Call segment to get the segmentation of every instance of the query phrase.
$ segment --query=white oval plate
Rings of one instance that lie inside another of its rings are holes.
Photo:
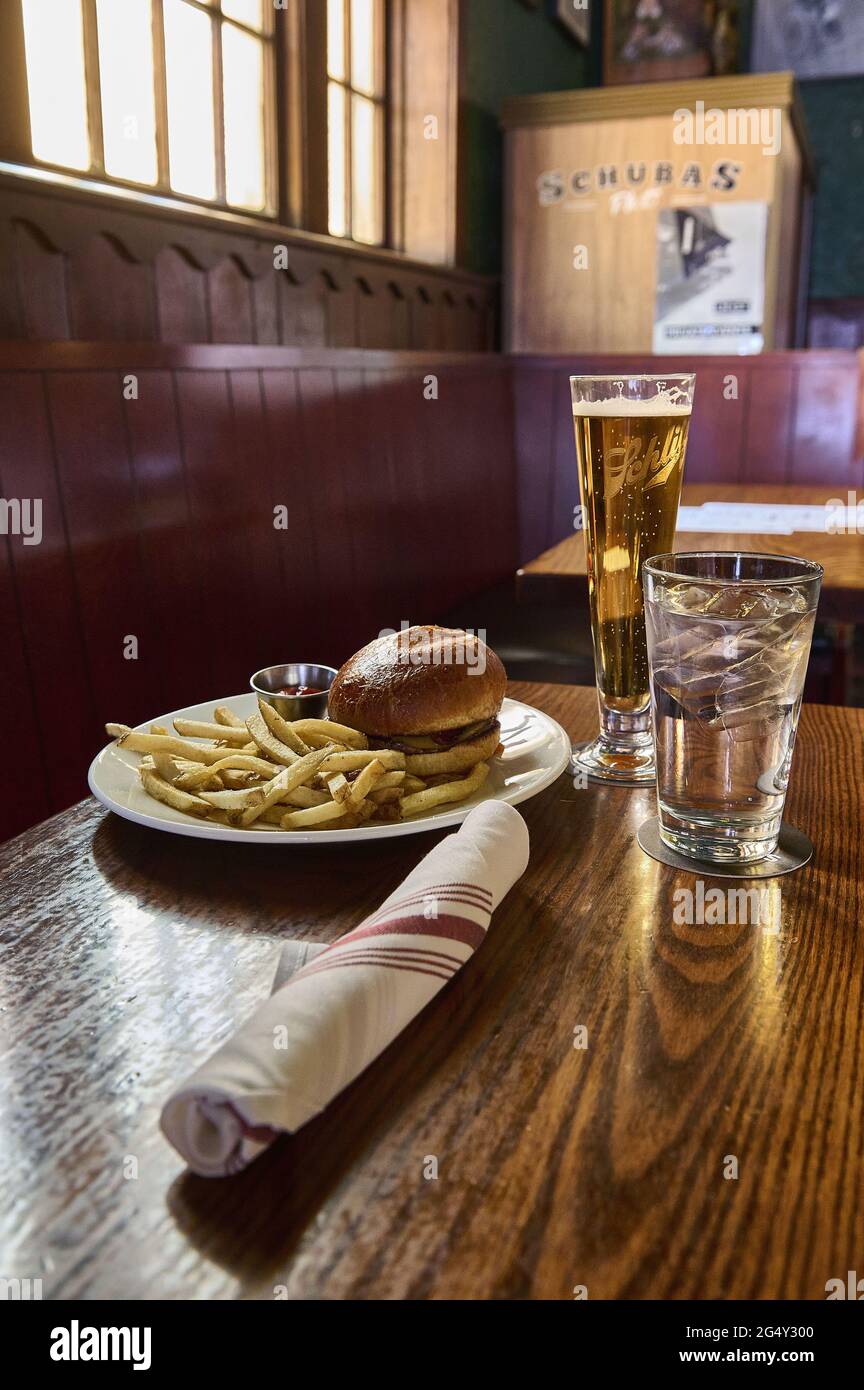
[[[274,845],[328,844],[414,834],[460,824],[479,801],[493,799],[517,804],[541,792],[559,777],[570,761],[571,743],[561,726],[545,713],[515,700],[504,699],[500,719],[505,752],[491,762],[490,771],[482,789],[469,800],[403,821],[350,829],[285,832],[270,826],[245,830],[204,822],[157,802],[145,793],[136,772],[141,756],[111,743],[96,756],[89,770],[88,782],[93,795],[107,808],[136,823],[180,835],[215,840]],[[251,693],[208,702],[162,715],[136,727],[145,732],[154,723],[170,726],[175,718],[212,721],[214,706],[220,703],[245,720],[256,710],[256,697]]]

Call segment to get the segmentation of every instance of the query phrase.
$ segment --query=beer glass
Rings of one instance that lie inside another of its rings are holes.
[[[596,778],[629,785],[651,784],[655,776],[641,571],[644,558],[672,549],[695,383],[693,374],[669,374],[658,376],[575,376],[570,378],[583,524],[585,533],[591,624],[600,719],[600,734],[592,743],[574,753],[574,765]]]
[[[822,576],[819,564],[791,557],[729,552],[694,552],[648,557],[644,577],[656,752],[659,832],[664,844],[681,854],[718,863],[749,864],[771,855],[777,847]]]

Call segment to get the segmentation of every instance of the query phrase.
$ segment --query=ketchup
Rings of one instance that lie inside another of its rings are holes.
[[[283,687],[277,692],[281,695],[291,697],[301,696],[324,693],[321,688],[297,684]]]

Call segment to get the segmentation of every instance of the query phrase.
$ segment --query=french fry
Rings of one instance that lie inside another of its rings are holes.
[[[227,770],[241,770],[256,774],[268,780],[278,774],[279,766],[253,755],[231,753],[208,767],[193,769],[188,774],[188,781],[185,777],[181,785],[189,789],[196,785],[196,779],[205,780],[210,774],[219,774]]]
[[[167,754],[158,752],[152,755],[152,765],[156,773],[169,783],[176,784],[179,778],[180,774],[175,761]]]
[[[144,790],[152,797],[175,810],[196,816],[206,816],[209,810],[208,804],[201,799],[178,789],[150,769],[140,768],[139,773]]]
[[[155,754],[161,752],[184,758],[192,762],[211,765],[225,756],[224,751],[217,748],[196,744],[175,736],[146,734],[128,729],[119,739],[120,746],[136,752]],[[110,734],[112,729],[125,727],[123,726],[106,726]]]
[[[177,777],[174,784],[182,790],[196,794],[205,791],[217,791],[225,789],[220,773],[212,773],[209,767],[203,767],[200,773],[194,773],[186,772]]]
[[[376,760],[380,762],[382,768],[389,770],[405,770],[405,754],[395,750],[364,750],[364,751],[333,752],[319,770],[325,776],[333,772],[344,772],[361,768]]]
[[[346,810],[343,804],[334,801],[330,801],[322,805],[289,812],[283,815],[280,823],[282,828],[287,830],[313,827],[337,820],[345,816]]]
[[[431,787],[423,791],[402,797],[401,812],[403,818],[433,809],[436,805],[464,800],[471,796],[482,784],[488,774],[489,764],[480,762],[465,778]]]
[[[245,728],[245,723],[240,717],[236,715],[225,706],[217,706],[214,710],[214,718],[215,722],[221,725],[236,728]]]
[[[241,789],[259,785],[261,780],[256,773],[237,769],[226,769],[218,774],[224,787],[231,789]]]
[[[292,728],[306,743],[321,747],[322,743],[337,741],[355,749],[368,749],[368,741],[365,735],[356,730],[326,719],[307,718],[292,722]]]
[[[289,767],[285,767],[277,776],[268,783],[266,789],[261,795],[261,799],[250,806],[241,816],[241,824],[247,826],[252,825],[262,811],[280,800],[283,795],[292,791],[310,778],[327,755],[327,748],[313,751]],[[321,807],[313,807],[309,810],[324,809]]]
[[[300,756],[304,756],[310,752],[310,746],[297,734],[292,725],[281,716],[275,708],[259,697],[258,702],[259,712],[273,735]]]
[[[376,789],[381,789],[399,787],[404,790],[403,784],[407,775],[403,770],[384,771],[376,784]]]
[[[180,718],[173,721],[176,732],[182,736],[196,738],[219,740],[232,746],[244,745],[248,740],[248,731],[245,726],[240,728],[234,727],[222,726],[216,723],[184,719]]]
[[[161,735],[165,735],[169,733],[168,727],[158,724],[151,724],[149,730],[150,734]]]
[[[201,792],[200,798],[209,805],[228,813],[235,812],[245,812],[250,809],[256,808],[264,799],[265,793],[262,788],[249,788],[240,790],[225,789],[211,792]]]
[[[358,808],[365,798],[368,792],[373,788],[384,771],[381,762],[376,758],[364,767],[354,781],[349,784],[349,801],[354,809]]]
[[[263,823],[279,827],[286,813],[286,807],[301,809],[331,804],[331,799],[327,793],[315,791],[310,787],[303,785],[286,794],[281,802],[265,809],[258,818],[257,824]]]
[[[413,774],[406,772],[402,785],[406,794],[422,791],[426,789],[427,783],[419,777]]]
[[[342,808],[345,813],[342,817],[325,822],[318,827],[321,831],[334,830],[345,830],[358,828],[364,823],[359,815],[347,810],[344,804]]]
[[[404,794],[401,788],[394,786],[381,788],[380,783],[367,794],[369,799],[378,807],[388,804],[400,802],[403,798]]]
[[[256,712],[247,721],[246,727],[258,749],[283,766],[288,767],[292,766],[299,761],[298,754],[283,743],[271,732],[260,713]]]
[[[336,773],[327,779],[327,787],[333,800],[342,803],[346,802],[350,797],[351,789],[351,785],[343,773]]]
[[[300,808],[305,808],[327,804],[332,798],[325,792],[316,790],[306,785],[301,785],[286,794],[282,799],[282,804],[286,804]]]

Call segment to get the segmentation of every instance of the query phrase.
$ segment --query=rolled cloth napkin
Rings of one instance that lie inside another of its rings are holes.
[[[330,946],[300,948],[293,943],[277,974],[273,993],[226,1043],[167,1101],[161,1116],[162,1131],[195,1172],[203,1176],[223,1176],[242,1170],[282,1132],[293,1132],[320,1111],[391,1043],[471,956],[484,939],[492,913],[528,865],[528,831],[520,814],[507,803],[487,801],[474,808],[460,828],[431,850],[376,912]]]

